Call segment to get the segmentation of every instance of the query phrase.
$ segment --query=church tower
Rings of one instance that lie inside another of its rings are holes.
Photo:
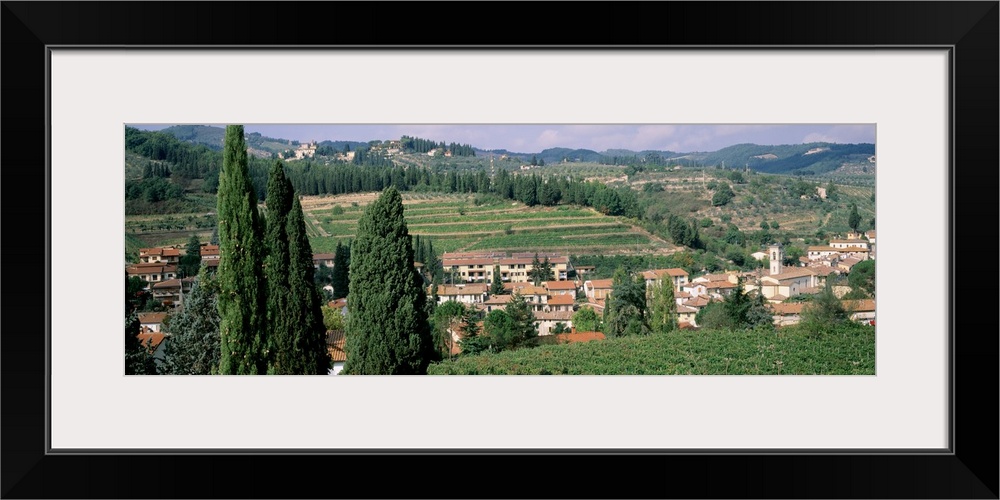
[[[775,243],[769,246],[770,275],[774,275],[781,274],[782,270],[782,264],[784,257],[784,251],[782,245],[779,243]]]

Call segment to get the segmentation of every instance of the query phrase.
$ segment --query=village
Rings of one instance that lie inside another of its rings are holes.
[[[573,266],[569,256],[552,253],[507,253],[490,252],[472,253],[446,252],[441,257],[448,282],[439,286],[431,284],[429,276],[424,276],[429,300],[436,300],[439,305],[451,301],[460,303],[484,315],[494,310],[503,310],[516,292],[531,306],[537,335],[562,344],[604,339],[600,331],[580,331],[574,324],[574,316],[583,309],[590,309],[601,318],[613,289],[613,279],[589,279],[593,266]],[[854,266],[863,261],[875,259],[875,230],[862,233],[849,232],[842,238],[831,238],[826,245],[808,247],[796,266],[786,266],[783,245],[775,243],[751,255],[758,260],[767,261],[768,267],[755,270],[700,274],[693,277],[681,268],[650,269],[639,271],[647,287],[647,293],[667,279],[673,287],[678,328],[685,330],[699,330],[698,312],[710,303],[724,301],[743,281],[746,293],[763,295],[776,327],[798,324],[807,301],[799,300],[806,296],[819,293],[830,279],[835,295],[843,297],[852,288],[838,278],[848,276]],[[139,313],[140,327],[139,339],[161,359],[169,336],[167,316],[183,309],[184,297],[198,281],[196,277],[179,277],[177,268],[185,249],[174,247],[141,248],[138,262],[126,264],[126,276],[141,278],[159,310]],[[875,299],[842,299],[852,321],[875,325]],[[327,344],[333,363],[331,374],[339,373],[346,361],[344,331],[327,331]],[[209,273],[220,265],[219,245],[201,244],[200,263]],[[457,324],[446,329],[452,338],[452,355],[460,354],[464,330]],[[334,266],[334,254],[319,253],[313,256],[314,268]],[[327,306],[345,316],[349,314],[346,298],[328,301]],[[532,279],[541,258],[551,273],[546,279]],[[495,270],[499,270],[503,293],[490,293]],[[424,264],[415,261],[414,267],[420,271]]]

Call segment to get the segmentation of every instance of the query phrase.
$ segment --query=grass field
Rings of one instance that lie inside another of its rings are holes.
[[[818,337],[809,336],[797,328],[783,328],[776,332],[766,331],[683,330],[661,335],[616,338],[580,343],[542,346],[498,353],[463,357],[431,365],[428,372],[435,375],[529,375],[552,374],[589,375],[875,375],[875,328],[866,326],[850,325],[829,331]]]

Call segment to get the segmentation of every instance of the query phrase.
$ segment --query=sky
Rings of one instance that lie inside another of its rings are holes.
[[[521,153],[536,153],[548,148],[559,147],[604,151],[608,149],[653,150],[688,153],[714,151],[734,144],[749,143],[764,145],[797,144],[815,142],[848,143],[875,143],[875,124],[816,124],[768,125],[748,124],[700,125],[666,124],[616,125],[599,124],[589,125],[539,124],[513,125],[441,125],[437,124],[387,125],[327,125],[245,124],[245,132],[258,132],[267,137],[301,141],[347,140],[366,142],[370,140],[398,139],[403,135],[441,142],[467,144],[484,150],[501,149]],[[148,130],[157,130],[170,126],[137,124],[132,126]]]

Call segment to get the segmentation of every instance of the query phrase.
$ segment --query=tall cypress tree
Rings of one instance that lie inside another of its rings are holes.
[[[542,266],[541,262],[539,261],[537,251],[534,255],[531,265],[532,267],[531,271],[529,272],[529,276],[535,286],[539,286],[544,278]]]
[[[267,285],[267,326],[269,346],[268,374],[287,374],[291,368],[290,356],[292,351],[291,331],[293,324],[289,307],[289,237],[287,231],[288,214],[291,210],[293,196],[291,183],[285,175],[281,160],[276,160],[272,168],[267,185],[266,206],[266,221],[265,240],[267,253],[264,272]]]
[[[314,282],[313,253],[307,236],[303,211],[298,197],[294,197],[291,209],[287,219],[287,227],[289,255],[288,273],[289,295],[288,303],[289,309],[288,352],[286,358],[290,360],[283,368],[282,373],[327,375],[331,362],[326,343],[326,330],[323,321],[320,296]]]
[[[422,287],[422,280],[413,266],[413,251],[403,213],[402,197],[396,188],[388,187],[376,201],[368,206],[358,223],[357,234],[352,246],[350,292],[347,299],[349,312],[345,329],[347,358],[343,373],[358,374],[424,374],[435,353],[425,306],[426,294]]]
[[[335,250],[333,276],[332,278],[333,296],[334,300],[346,297],[349,290],[349,247],[345,246],[338,242]]]
[[[221,349],[219,370],[221,374],[262,374],[266,372],[266,291],[263,274],[264,247],[256,194],[249,173],[243,125],[229,125],[226,129],[222,168],[219,177],[217,208],[219,231],[220,263],[218,271]]]
[[[413,245],[415,253],[415,260],[422,263],[426,264],[425,259],[423,246],[421,245],[420,236],[417,234],[414,238],[414,243]]]
[[[489,293],[494,296],[503,294],[505,290],[502,280],[501,270],[499,264],[494,265],[492,281]]]

